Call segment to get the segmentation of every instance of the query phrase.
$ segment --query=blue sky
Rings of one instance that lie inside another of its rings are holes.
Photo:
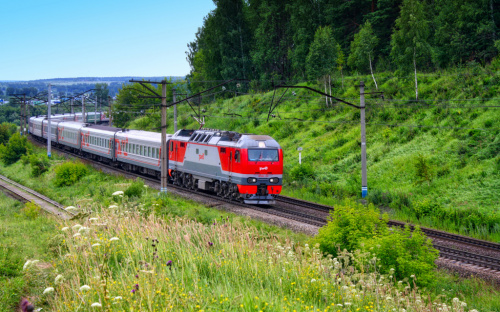
[[[202,26],[203,18],[215,7],[212,1],[206,0],[173,1],[169,0],[99,0],[0,0],[0,80],[28,80],[52,78],[124,76],[184,76],[190,71],[186,58],[187,44],[194,40],[197,29]]]

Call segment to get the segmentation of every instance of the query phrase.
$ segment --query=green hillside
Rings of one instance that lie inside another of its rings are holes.
[[[499,61],[485,68],[471,65],[462,70],[437,74],[419,75],[419,102],[416,101],[412,82],[387,73],[376,76],[380,91],[384,92],[383,100],[379,95],[367,95],[367,130],[368,200],[380,206],[393,218],[500,242],[500,218],[498,192],[500,188],[500,113],[498,105],[500,86]],[[273,98],[273,92],[244,94],[235,97],[231,89],[224,92],[232,97],[204,103],[199,108],[206,120],[206,127],[250,133],[269,134],[283,146],[285,174],[283,194],[334,205],[347,198],[360,198],[361,189],[360,134],[359,110],[340,103],[326,106],[324,97],[303,89],[288,90],[267,123],[268,110]],[[340,78],[334,81],[333,95],[359,105],[359,81],[364,79],[367,93],[376,90],[370,76],[360,77],[344,77],[343,89]],[[151,129],[159,127],[159,113],[155,112],[131,122],[130,128]],[[193,110],[185,105],[179,107],[179,126],[186,128],[199,128],[192,116]],[[168,112],[168,132],[173,132],[173,113],[171,108]],[[274,98],[275,104],[286,89],[277,89]],[[302,165],[298,164],[298,146],[302,147]],[[309,85],[317,89],[322,87]]]

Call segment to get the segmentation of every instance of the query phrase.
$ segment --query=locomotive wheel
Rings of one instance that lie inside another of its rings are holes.
[[[215,181],[214,184],[214,192],[219,196],[221,196],[221,185],[219,181]]]
[[[229,198],[229,194],[228,190],[229,192],[228,184],[226,182],[222,182],[221,187],[221,196],[225,198]]]

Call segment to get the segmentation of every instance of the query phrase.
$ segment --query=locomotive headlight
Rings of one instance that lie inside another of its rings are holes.
[[[257,182],[257,178],[256,178],[251,177],[247,179],[247,182],[250,183],[256,183]]]
[[[279,182],[279,178],[273,177],[275,178],[270,178],[269,181],[270,183],[274,183],[275,184]]]

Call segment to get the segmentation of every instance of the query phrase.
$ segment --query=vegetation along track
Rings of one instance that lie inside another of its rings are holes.
[[[22,201],[28,202],[32,202],[39,206],[46,211],[64,219],[69,219],[75,215],[65,210],[63,206],[57,202],[24,186],[13,181],[4,176],[0,175],[0,187],[4,189],[14,197]]]
[[[422,231],[429,237],[433,239],[434,247],[440,251],[440,257],[446,259],[495,271],[500,275],[500,244],[485,241],[446,232],[422,227]],[[320,227],[326,224],[327,220],[327,214],[333,207],[284,196],[280,196],[275,200],[279,203],[285,203],[295,208],[283,208],[278,205],[274,206],[261,207],[246,204],[223,198],[200,191],[194,191],[175,185],[169,184],[168,187],[184,192],[193,192],[204,197],[250,209],[296,221]],[[126,175],[133,177],[139,177],[159,187],[160,181],[150,177],[127,171],[101,163],[93,161],[76,154],[63,150],[59,151],[98,165],[111,171]],[[316,216],[305,213],[305,210],[298,211],[297,207],[301,207],[318,211],[325,213],[325,216]],[[403,227],[406,223],[394,220],[390,220],[388,225]],[[452,249],[448,243],[443,243],[443,240],[451,242]],[[410,224],[412,230],[415,226]],[[42,143],[34,141],[38,144]]]

